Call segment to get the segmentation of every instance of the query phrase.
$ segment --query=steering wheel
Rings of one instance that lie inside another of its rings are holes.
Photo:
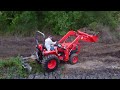
[[[55,45],[53,46],[56,46],[60,48],[62,48],[62,45],[57,41]]]
[[[60,48],[62,48],[62,45],[59,43],[56,45]]]
[[[56,46],[59,48],[64,49],[65,51],[65,49],[61,44],[57,42],[55,45]]]

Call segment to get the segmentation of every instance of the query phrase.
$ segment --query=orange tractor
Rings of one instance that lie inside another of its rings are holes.
[[[35,56],[36,54],[36,59],[39,64],[42,64],[43,69],[48,72],[51,72],[57,69],[60,62],[60,61],[69,62],[71,64],[75,64],[77,63],[79,59],[78,60],[78,55],[80,51],[80,43],[79,43],[80,41],[93,42],[97,42],[98,40],[98,34],[94,35],[90,35],[86,33],[80,31],[80,30],[74,31],[72,30],[70,31],[59,40],[56,45],[53,46],[57,48],[57,53],[55,50],[49,51],[48,52],[45,46],[45,37],[44,33],[43,33],[39,31],[37,31],[35,36],[36,46],[36,51],[37,49]],[[39,44],[38,40],[40,39],[37,38],[38,34],[41,34],[43,36],[43,40],[42,44]]]

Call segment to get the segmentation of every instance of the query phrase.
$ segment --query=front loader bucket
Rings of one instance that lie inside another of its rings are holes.
[[[98,40],[98,36],[92,36],[92,40],[93,42],[97,42]]]

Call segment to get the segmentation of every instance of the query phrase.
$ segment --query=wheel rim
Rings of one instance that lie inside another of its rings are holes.
[[[74,62],[72,63],[77,63],[78,61],[78,57],[76,56],[74,56],[72,61]]]
[[[54,69],[56,66],[56,60],[50,60],[48,63],[48,68],[50,69]]]

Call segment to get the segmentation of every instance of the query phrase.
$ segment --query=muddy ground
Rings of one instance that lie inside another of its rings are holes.
[[[81,51],[79,55],[79,61],[77,64],[73,65],[71,65],[67,63],[64,64],[62,63],[59,68],[55,72],[49,73],[37,73],[33,75],[29,75],[29,76],[25,78],[32,79],[120,79],[120,42],[110,44],[102,43],[96,42],[98,43],[89,43],[81,42]],[[20,37],[0,37],[0,58],[5,59],[3,58],[15,57],[19,55],[20,56],[28,56],[34,53],[35,46],[34,41],[34,37],[24,37],[26,38]],[[59,39],[60,37],[56,38]],[[65,68],[60,68],[63,67]]]

